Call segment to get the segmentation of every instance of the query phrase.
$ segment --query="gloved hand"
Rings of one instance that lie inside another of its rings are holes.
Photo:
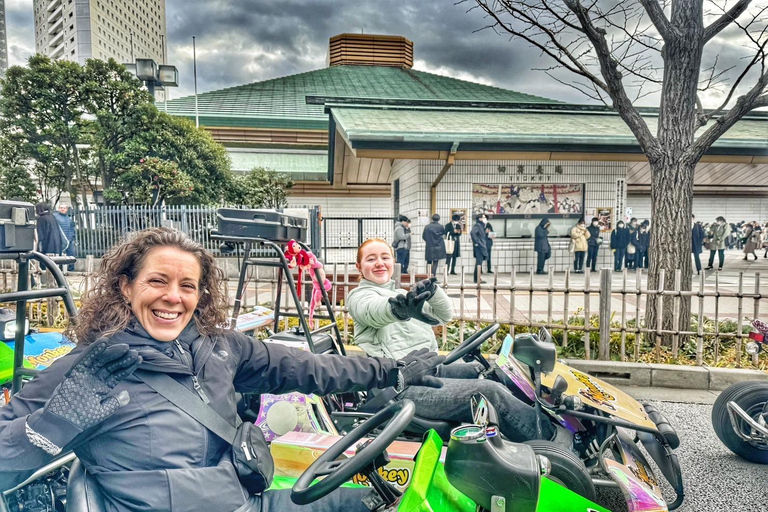
[[[431,278],[422,280],[416,283],[411,289],[417,296],[421,295],[423,293],[428,292],[429,294],[427,300],[431,299],[436,293],[438,288],[437,283],[437,277],[431,277]]]
[[[63,447],[83,431],[99,424],[129,402],[130,398],[127,391],[122,391],[115,396],[107,395],[118,383],[135,371],[143,358],[126,344],[108,344],[107,340],[102,339],[95,342],[83,352],[66,374],[64,380],[55,390],[42,411],[34,413],[27,420],[26,433],[32,443],[53,455],[58,454]]]
[[[436,388],[440,388],[444,385],[438,378],[434,377],[437,367],[444,361],[445,357],[429,351],[429,349],[424,348],[408,354],[401,359],[397,361],[397,370],[396,374],[397,382],[391,382],[399,393],[403,391],[411,385],[424,386]]]
[[[430,292],[426,291],[418,295],[411,289],[407,294],[389,298],[388,300],[393,315],[400,320],[405,321],[412,318],[421,321],[430,325],[439,325],[440,321],[422,312],[423,306],[430,296]]]

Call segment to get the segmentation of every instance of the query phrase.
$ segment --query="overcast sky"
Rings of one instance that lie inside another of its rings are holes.
[[[414,42],[415,65],[416,69],[566,101],[583,103],[590,101],[580,93],[553,80],[541,71],[531,70],[549,65],[539,52],[522,41],[512,41],[489,30],[476,31],[489,23],[479,10],[467,11],[471,4],[442,0],[167,0],[168,60],[179,68],[180,87],[171,92],[173,98],[193,93],[192,62],[192,35],[197,38],[198,91],[203,92],[308,71],[325,67],[329,37],[344,32],[359,32],[405,36]],[[5,0],[10,65],[23,64],[34,51],[34,32],[31,0]],[[743,66],[745,51],[738,32],[732,31],[709,43],[706,55],[710,62],[719,53],[721,68],[728,65]],[[718,94],[704,94],[705,106],[714,107]],[[656,98],[650,95],[641,103],[656,106]],[[768,5],[768,0],[757,0],[757,4]]]

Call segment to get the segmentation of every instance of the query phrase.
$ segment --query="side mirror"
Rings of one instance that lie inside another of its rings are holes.
[[[561,376],[563,375],[558,375],[551,389],[550,397],[552,398],[554,405],[559,406],[562,401],[562,397],[563,393],[567,390],[568,386],[567,381]]]

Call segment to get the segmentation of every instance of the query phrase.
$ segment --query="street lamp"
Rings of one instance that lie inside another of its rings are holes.
[[[144,82],[154,101],[156,91],[162,90],[166,87],[178,87],[178,71],[175,66],[162,64],[158,66],[156,62],[152,59],[141,59],[136,59],[135,63],[124,63],[123,65],[140,80]]]

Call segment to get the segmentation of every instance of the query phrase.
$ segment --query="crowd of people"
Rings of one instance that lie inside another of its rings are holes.
[[[710,224],[697,222],[694,215],[692,220],[691,237],[691,249],[697,274],[702,270],[701,255],[705,250],[709,251],[708,265],[705,270],[713,270],[716,258],[719,270],[723,268],[726,249],[741,249],[744,253],[744,260],[758,259],[757,251],[764,250],[763,258],[768,258],[768,223],[762,226],[757,221],[728,224],[722,215]],[[620,220],[610,234],[610,248],[613,254],[613,267],[615,271],[649,268],[650,220],[640,220],[633,217],[626,223]],[[446,259],[448,274],[456,275],[456,263],[461,254],[460,243],[464,230],[461,217],[455,214],[449,223],[442,225],[439,214],[435,214],[421,235],[425,245],[425,256],[432,276],[436,276],[439,260]],[[604,244],[599,219],[595,216],[587,226],[586,219],[580,219],[569,231],[570,242],[568,250],[573,254],[573,272],[582,274],[586,268],[596,272],[599,249]],[[473,247],[474,270],[473,275],[474,283],[479,282],[478,270],[492,274],[492,249],[495,237],[495,232],[485,213],[475,216],[476,222],[469,233]],[[411,238],[410,220],[404,216],[400,216],[395,226],[394,240],[392,244],[403,273],[407,273],[410,260]],[[545,274],[546,261],[552,256],[549,231],[551,221],[543,217],[534,231],[534,251],[536,255],[536,274]]]

